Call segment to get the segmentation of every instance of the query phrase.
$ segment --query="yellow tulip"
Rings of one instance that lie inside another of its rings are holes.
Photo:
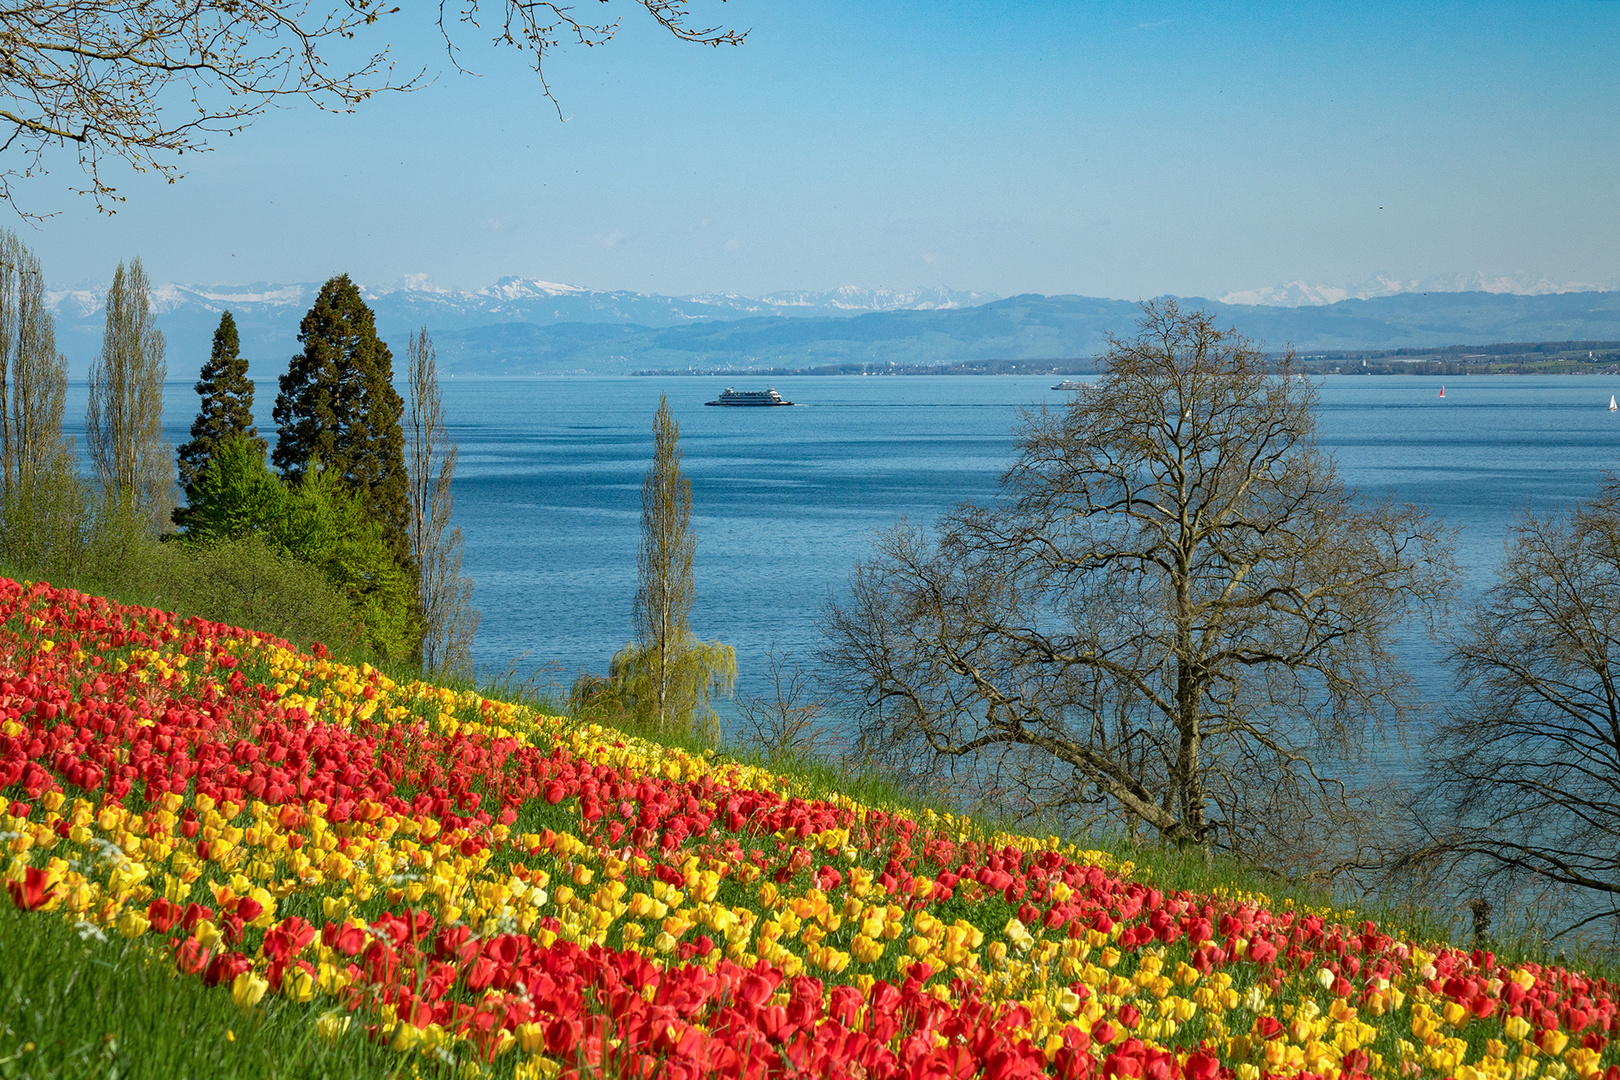
[[[145,933],[150,928],[150,922],[144,915],[133,909],[128,909],[118,918],[117,928],[124,937],[133,939]]]
[[[269,986],[267,980],[250,971],[239,974],[232,983],[232,1001],[239,1007],[246,1009],[256,1005],[264,996]]]
[[[308,971],[300,967],[295,967],[284,973],[281,989],[281,993],[290,1000],[299,1003],[306,1003],[312,1000],[315,990],[315,977]]]

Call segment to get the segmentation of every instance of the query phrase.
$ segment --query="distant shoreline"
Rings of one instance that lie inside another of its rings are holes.
[[[1299,368],[1310,374],[1466,376],[1496,374],[1567,374],[1620,375],[1620,341],[1556,341],[1550,342],[1450,346],[1442,349],[1316,350],[1294,356]],[[1096,374],[1096,357],[1070,358],[994,359],[935,364],[845,363],[792,368],[778,366],[752,368],[728,367],[640,370],[631,375],[643,377],[701,376],[707,378],[762,378],[799,376],[1014,375],[1066,376]],[[1280,360],[1281,352],[1267,355]]]

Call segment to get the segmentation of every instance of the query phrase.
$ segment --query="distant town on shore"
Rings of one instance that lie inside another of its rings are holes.
[[[1308,373],[1356,375],[1620,374],[1620,341],[1552,341],[1548,342],[1457,345],[1441,349],[1413,348],[1296,353],[1294,359]],[[639,376],[695,375],[708,377],[744,374],[763,376],[1070,375],[1096,373],[1095,357],[966,361],[948,364],[847,363],[795,368],[718,366],[709,368],[653,369],[635,372]],[[1271,353],[1280,361],[1284,354]]]

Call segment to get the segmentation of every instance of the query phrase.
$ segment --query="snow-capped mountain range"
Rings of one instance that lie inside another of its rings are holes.
[[[673,325],[705,318],[769,315],[818,316],[900,310],[937,310],[973,306],[1001,298],[997,294],[933,287],[903,291],[846,286],[828,292],[784,291],[752,297],[729,293],[712,293],[681,297],[651,295],[625,290],[603,291],[527,278],[505,277],[475,292],[436,287],[423,275],[413,275],[389,286],[361,289],[373,309],[425,308],[438,310],[448,317],[478,320],[519,318],[525,321],[635,322],[644,325]],[[153,309],[161,316],[195,308],[213,313],[308,307],[321,283],[226,285],[187,285],[171,283],[152,288]],[[86,318],[100,311],[106,285],[85,283],[47,291],[47,302],[59,319]]]
[[[453,375],[620,374],[641,370],[793,368],[853,364],[946,364],[970,360],[1086,358],[1107,347],[1108,335],[1130,335],[1141,312],[1127,300],[1030,294],[1008,298],[936,288],[903,292],[849,287],[825,292],[779,292],[760,297],[720,294],[674,297],[607,291],[510,276],[473,292],[439,288],[419,276],[363,291],[376,314],[379,333],[401,353],[407,335],[424,326],[433,333],[442,372]],[[1540,279],[1476,277],[1442,282],[1379,278],[1350,289],[1298,283],[1227,294],[1216,301],[1183,297],[1258,341],[1309,349],[1357,349],[1556,340],[1620,341],[1620,292]],[[166,335],[169,378],[188,382],[206,359],[222,310],[232,311],[255,377],[272,378],[298,349],[297,326],[319,289],[318,283],[160,287],[152,290],[159,325]],[[50,292],[59,348],[68,355],[71,378],[84,379],[101,344],[103,288],[88,284]]]
[[[436,287],[423,275],[413,275],[387,286],[361,288],[377,317],[379,333],[388,341],[426,324],[437,334],[519,322],[541,326],[559,323],[630,324],[657,329],[713,320],[730,320],[761,316],[832,317],[905,310],[934,311],[971,307],[1000,298],[994,294],[933,287],[906,291],[848,286],[824,292],[784,291],[753,298],[736,294],[705,294],[681,297],[651,295],[625,290],[605,291],[529,278],[505,277],[475,292]],[[271,284],[262,282],[245,285],[159,284],[151,290],[155,312],[168,340],[171,372],[179,372],[205,357],[221,312],[231,310],[241,335],[243,354],[251,358],[289,356],[296,348],[297,324],[312,303],[322,283]],[[68,354],[74,377],[82,377],[101,340],[105,283],[83,283],[47,291],[47,302],[56,316],[59,347]]]

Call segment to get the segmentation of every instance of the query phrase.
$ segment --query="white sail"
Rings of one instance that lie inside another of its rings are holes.
[[[1616,411],[1620,411],[1620,404],[1618,404],[1614,395],[1611,395],[1611,401],[1609,407],[1609,411],[1613,412]]]

